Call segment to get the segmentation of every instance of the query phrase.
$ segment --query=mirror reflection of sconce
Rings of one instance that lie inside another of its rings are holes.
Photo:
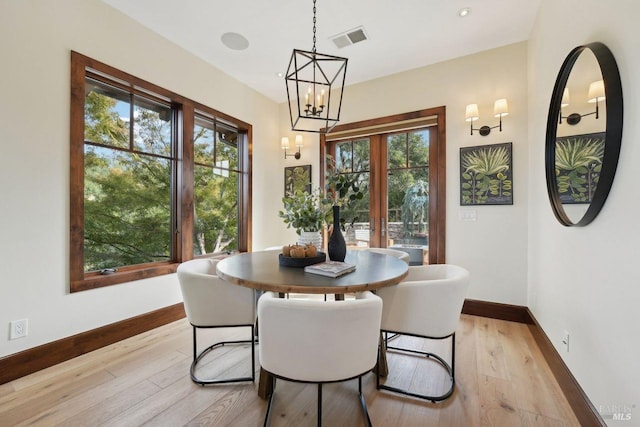
[[[495,101],[494,106],[494,117],[499,117],[499,124],[491,127],[485,125],[477,129],[473,127],[473,122],[479,119],[478,106],[477,104],[470,104],[466,106],[466,121],[470,122],[470,134],[473,135],[473,131],[479,131],[480,136],[486,136],[490,134],[491,129],[498,128],[501,133],[502,129],[502,117],[508,115],[508,107],[507,100],[503,98]]]
[[[281,142],[281,147],[284,151],[285,159],[291,156],[297,159],[301,159],[301,153],[300,151],[303,146],[303,139],[302,135],[295,135],[295,144],[297,148],[297,152],[292,154],[288,154],[287,151],[290,148],[289,139],[288,137],[282,137]]]
[[[580,122],[582,117],[584,117],[595,114],[595,119],[599,119],[599,103],[605,100],[604,80],[599,80],[594,82],[589,85],[587,101],[589,103],[595,103],[595,111],[584,114],[574,113],[564,116],[562,114],[562,109],[570,104],[570,100],[569,89],[565,87],[563,93],[559,118],[559,124],[562,124],[562,120],[566,118],[566,123],[570,125],[576,125]]]

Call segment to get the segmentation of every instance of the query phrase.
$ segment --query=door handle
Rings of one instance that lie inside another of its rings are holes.
[[[371,217],[370,224],[370,233],[376,232],[375,231],[375,217]]]
[[[385,237],[386,233],[385,220],[386,219],[381,217],[381,236],[384,237]]]

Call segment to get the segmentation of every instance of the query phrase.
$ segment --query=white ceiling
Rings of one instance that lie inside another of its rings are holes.
[[[317,0],[317,52],[349,58],[345,85],[353,84],[528,39],[540,4],[540,0]],[[285,81],[276,73],[286,71],[293,48],[312,50],[312,0],[102,0],[142,24],[277,102],[286,101]],[[362,25],[370,39],[339,50],[329,38],[353,29]],[[221,35],[228,32],[240,33],[249,40],[249,48],[243,51],[231,50],[222,44]],[[466,6],[472,9],[466,18],[459,18],[457,12]]]

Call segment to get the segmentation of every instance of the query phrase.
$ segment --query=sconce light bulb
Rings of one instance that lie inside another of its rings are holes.
[[[561,107],[563,108],[569,105],[570,103],[570,99],[569,88],[565,87],[564,89],[562,98],[561,103]]]
[[[598,81],[593,82],[589,85],[588,96],[588,103],[594,103],[602,101],[605,99],[605,91],[603,79]]]
[[[503,98],[504,99],[499,99],[495,101],[494,106],[494,117],[503,117],[508,115],[508,107],[507,100]]]
[[[478,107],[477,104],[470,104],[466,106],[466,111],[465,115],[466,119],[465,120],[469,122],[470,121],[472,122],[479,119]]]

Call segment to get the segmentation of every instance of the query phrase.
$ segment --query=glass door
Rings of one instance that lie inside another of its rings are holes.
[[[412,265],[429,264],[429,162],[430,136],[431,132],[429,128],[412,131],[384,135],[382,173],[384,177],[383,190],[380,194],[384,201],[381,205],[380,246],[401,250],[409,254]]]
[[[356,174],[366,197],[346,209],[341,209],[341,217],[347,221],[342,231],[349,248],[379,247],[400,250],[409,253],[412,265],[445,263],[446,197],[446,159],[445,110],[443,106],[431,109],[423,110],[338,126],[328,135],[321,134],[321,159],[327,154],[333,156],[339,173]],[[321,160],[321,168],[327,167],[326,163]]]
[[[366,196],[348,208],[343,208],[340,216],[346,220],[346,226],[343,232],[348,246],[361,248],[372,247],[388,247],[408,252],[414,265],[428,263],[429,233],[429,154],[431,129],[426,129],[375,135],[357,139],[335,142],[331,147],[330,153],[335,157],[336,167],[342,174],[358,174],[361,187]]]

